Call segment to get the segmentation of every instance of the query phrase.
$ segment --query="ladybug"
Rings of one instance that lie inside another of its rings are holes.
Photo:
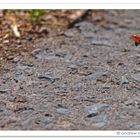
[[[138,46],[140,43],[140,36],[135,34],[136,35],[132,35],[131,37],[133,41],[134,41],[136,46]]]

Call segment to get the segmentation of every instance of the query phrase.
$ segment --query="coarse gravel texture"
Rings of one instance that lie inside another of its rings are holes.
[[[95,21],[83,20],[76,24],[71,28],[60,34],[55,36],[46,37],[42,42],[38,44],[39,47],[31,52],[23,54],[25,56],[18,56],[5,64],[0,74],[0,129],[3,130],[139,130],[140,128],[140,51],[140,47],[135,47],[130,38],[131,35],[140,32],[140,10],[126,10],[123,12],[119,12],[112,10],[107,10],[104,15],[104,19],[106,22],[98,24]]]

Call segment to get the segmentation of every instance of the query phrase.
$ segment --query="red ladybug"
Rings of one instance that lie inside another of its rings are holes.
[[[133,41],[134,41],[136,46],[138,46],[140,43],[140,36],[135,34],[136,35],[132,35],[131,37]]]

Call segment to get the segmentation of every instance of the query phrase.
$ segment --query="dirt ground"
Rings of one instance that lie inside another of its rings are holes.
[[[12,58],[4,64],[0,74],[0,130],[139,130],[140,128],[140,50],[140,46],[136,47],[130,38],[131,35],[140,33],[140,10],[105,10],[107,11],[101,10],[96,17],[85,17],[71,28],[57,34],[43,37],[42,41],[34,45],[38,46],[33,50]]]

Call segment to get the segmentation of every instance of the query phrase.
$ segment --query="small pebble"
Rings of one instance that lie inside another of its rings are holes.
[[[65,115],[69,114],[69,110],[65,108],[59,108],[55,111],[57,111],[57,113]]]
[[[137,73],[130,76],[136,81],[140,83],[140,73]]]

